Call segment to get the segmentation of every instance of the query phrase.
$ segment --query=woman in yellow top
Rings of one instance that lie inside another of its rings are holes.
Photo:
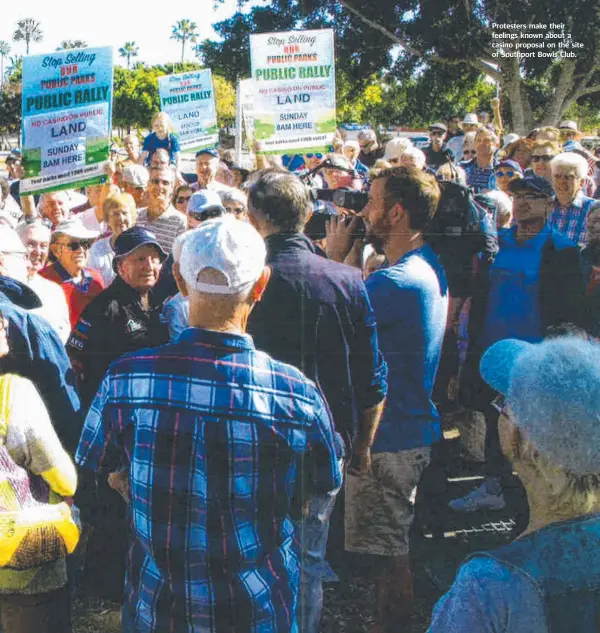
[[[77,480],[76,470],[68,454],[61,445],[40,395],[32,382],[20,376],[3,373],[0,377],[0,441],[16,465],[35,475],[39,475],[48,485],[52,493],[64,497],[72,497],[76,490]],[[15,569],[8,566],[0,567],[0,621],[3,633],[71,633],[69,590],[67,586],[66,559],[62,557],[49,563],[24,569]],[[10,495],[12,491],[8,489],[8,473],[0,471],[0,505],[6,508],[10,506]],[[0,357],[9,354],[7,338],[7,322],[0,314]],[[1,462],[5,469],[7,462]],[[6,555],[6,545],[2,551]]]

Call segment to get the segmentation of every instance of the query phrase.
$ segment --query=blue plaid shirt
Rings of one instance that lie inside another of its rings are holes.
[[[550,226],[562,233],[578,245],[585,245],[587,242],[587,216],[593,204],[598,201],[591,198],[584,196],[580,191],[574,199],[570,206],[566,208],[562,208],[556,198],[553,209],[549,216]]]
[[[125,607],[138,632],[230,632],[276,633],[296,631],[295,615],[299,577],[299,549],[294,537],[293,518],[298,518],[303,502],[313,493],[325,493],[342,485],[338,462],[342,448],[341,439],[334,433],[330,413],[318,389],[295,368],[271,359],[267,354],[255,350],[250,336],[189,328],[172,344],[127,355],[110,366],[87,417],[76,457],[78,464],[97,470],[125,457],[130,464],[129,512],[133,539],[127,561]]]

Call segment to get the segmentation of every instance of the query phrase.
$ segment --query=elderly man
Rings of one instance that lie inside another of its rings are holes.
[[[148,207],[140,210],[138,215],[137,224],[147,229],[156,235],[157,240],[161,247],[166,253],[170,253],[174,239],[187,229],[187,223],[186,216],[174,208],[171,202],[175,180],[175,172],[172,167],[168,166],[163,168],[150,168],[150,182],[148,188]]]
[[[461,567],[451,588],[435,607],[429,633],[471,633],[476,632],[518,633],[529,631],[538,633],[561,632],[596,633],[598,629],[598,606],[600,598],[600,428],[600,397],[599,344],[569,335],[533,345],[513,339],[499,341],[488,350],[481,360],[481,374],[490,387],[501,394],[499,401],[502,449],[518,473],[527,493],[530,509],[529,525],[516,541],[495,550],[475,554]]]
[[[62,222],[68,220],[70,213],[70,207],[66,196],[64,192],[59,191],[42,194],[38,204],[38,211],[40,216],[44,219],[48,221],[53,229]]]
[[[136,226],[123,232],[115,239],[113,266],[117,276],[110,286],[91,301],[82,313],[68,341],[67,348],[78,376],[82,403],[89,405],[110,363],[124,354],[145,347],[155,347],[168,341],[167,328],[160,320],[161,305],[154,305],[150,292],[158,277],[162,263],[166,255],[153,234],[141,227]]]
[[[259,631],[266,633],[291,633],[297,631],[296,608],[299,578],[299,553],[292,522],[301,512],[302,488],[323,494],[340,486],[339,446],[325,402],[315,385],[294,368],[255,350],[252,340],[244,331],[253,304],[260,299],[269,277],[264,242],[250,224],[226,217],[206,221],[183,242],[179,281],[190,302],[190,326],[175,343],[128,356],[110,365],[87,419],[77,455],[79,465],[96,470],[103,467],[111,448],[127,464],[129,511],[133,533],[127,564],[126,602],[122,611],[124,631]]]
[[[132,163],[127,165],[123,168],[121,180],[123,191],[133,196],[137,208],[141,208],[147,206],[148,202],[147,197],[147,189],[149,184],[150,176],[148,171],[144,166]]]
[[[386,366],[379,350],[373,313],[359,270],[333,262],[316,254],[313,244],[302,232],[310,214],[311,204],[308,188],[293,174],[268,169],[261,173],[249,189],[249,220],[266,239],[272,276],[262,301],[251,316],[249,328],[258,346],[280,360],[290,363],[318,382],[324,393],[333,415],[337,431],[345,437],[348,457],[354,442],[356,457],[367,462],[374,429],[381,415],[386,388]],[[300,629],[307,633],[318,631],[321,609],[321,583],[331,515],[335,501],[335,495],[305,496],[309,504],[309,514],[297,530],[303,549],[301,599],[299,607]],[[341,522],[335,545],[342,541]]]
[[[127,158],[121,161],[120,163],[123,169],[129,165],[141,165],[143,161],[140,149],[140,143],[137,134],[134,133],[126,135],[123,139],[123,146],[127,154]]]
[[[217,180],[217,176],[220,168],[220,159],[217,149],[206,148],[201,150],[196,153],[196,168],[197,182],[191,185],[192,189],[196,191],[207,189],[215,191],[218,193],[231,189],[228,185],[222,183]]]
[[[35,222],[22,224],[16,229],[28,253],[29,266],[26,284],[39,296],[42,306],[32,310],[47,320],[56,331],[62,342],[66,343],[71,330],[69,315],[69,310],[64,293],[58,284],[45,278],[38,274],[45,266],[48,259],[51,235],[50,229],[40,220],[33,221]]]
[[[43,277],[60,285],[65,295],[69,309],[69,314],[71,327],[75,326],[83,310],[105,287],[101,275],[95,270],[87,267],[88,256],[91,243],[97,238],[98,234],[85,228],[76,217],[58,224],[52,234],[50,247],[56,261],[42,269],[39,274]]]
[[[581,190],[588,173],[588,164],[585,158],[573,152],[564,152],[554,157],[550,163],[552,183],[555,193],[555,203],[549,218],[551,226],[565,235],[574,242],[582,246],[586,244],[586,219],[590,209],[596,200],[583,195]]]

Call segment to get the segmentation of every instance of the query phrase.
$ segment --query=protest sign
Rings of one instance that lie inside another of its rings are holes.
[[[20,194],[30,194],[100,183],[108,179],[103,169],[109,156],[113,90],[113,54],[111,46],[54,52],[46,55],[25,56],[23,62],[22,136],[24,176],[20,186]]]
[[[258,34],[250,35],[252,76],[254,83],[254,127],[258,154],[281,154],[329,151],[336,127],[334,44],[333,31],[329,29],[319,30]]]
[[[252,79],[245,79],[238,82],[236,100],[236,130],[235,143],[236,159],[239,165],[242,161],[242,154],[245,152],[251,154],[253,153],[254,132],[253,105],[253,83]]]
[[[214,92],[211,70],[206,69],[186,73],[164,76],[159,78],[159,91],[161,110],[170,116],[173,122],[179,141],[181,150],[191,152],[201,149],[217,147],[218,139],[218,131]]]

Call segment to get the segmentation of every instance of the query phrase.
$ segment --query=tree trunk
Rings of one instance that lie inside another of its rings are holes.
[[[182,48],[181,61],[182,66],[184,62],[185,42],[185,38],[183,38],[182,41]]]
[[[566,100],[574,85],[574,73],[576,65],[576,61],[570,59],[563,62],[563,65],[558,82],[551,100],[544,114],[541,124],[543,126],[557,126],[564,111],[567,106]]]
[[[503,77],[501,84],[502,89],[510,104],[511,110],[512,131],[520,135],[526,135],[530,132],[532,124],[532,112],[523,89],[519,71],[518,58],[509,58],[501,66]]]

